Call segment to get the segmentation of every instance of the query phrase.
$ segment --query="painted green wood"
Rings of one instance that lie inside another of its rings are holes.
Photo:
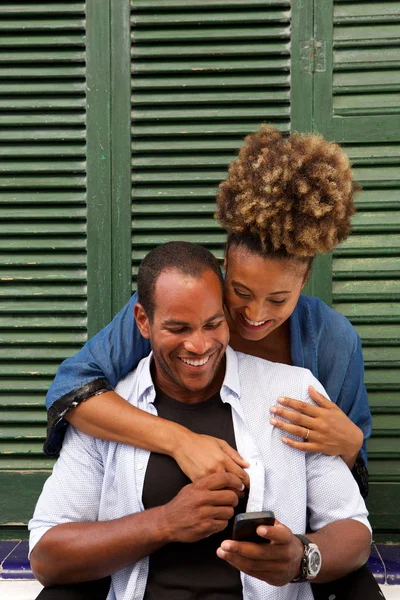
[[[115,0],[110,3],[111,69],[111,168],[112,172],[111,191],[112,220],[111,224],[112,246],[112,314],[116,313],[129,299],[131,292],[131,168],[129,157],[131,149],[130,116],[131,103],[130,74],[131,69],[130,58],[130,10],[129,3],[125,0]]]
[[[394,392],[378,390],[370,390],[368,396],[372,414],[376,414],[391,413],[400,414],[400,409],[398,399],[398,392]]]
[[[335,302],[335,309],[343,314],[353,323],[389,323],[391,322],[400,323],[400,304],[397,302],[351,302],[345,303]]]
[[[173,2],[149,3],[131,2],[132,84],[132,209],[133,281],[135,279],[139,262],[154,245],[173,239],[188,239],[205,245],[222,258],[225,236],[213,219],[215,196],[219,182],[226,177],[227,169],[245,135],[258,128],[261,121],[272,122],[285,131],[290,130],[290,2],[209,2],[178,3]]]
[[[371,278],[375,279],[400,276],[400,262],[398,257],[393,256],[388,257],[348,258],[339,258],[334,260],[334,264],[335,276],[339,279],[350,278]]]
[[[266,88],[266,90],[276,87],[284,86],[288,84],[290,80],[290,75],[288,69],[282,69],[282,72],[276,71],[272,71],[268,73],[252,73],[244,72],[240,75],[228,73],[208,73],[200,79],[196,76],[189,73],[183,78],[176,77],[172,79],[165,75],[156,73],[150,77],[145,75],[138,78],[134,78],[131,83],[133,93],[145,91],[150,93],[155,89],[162,88],[166,90],[173,88],[177,90],[188,90],[192,89],[209,90],[214,90],[217,85],[222,90],[231,88],[233,90]],[[232,141],[229,139],[224,141],[228,144]],[[221,143],[221,140],[216,140],[216,143]],[[174,140],[175,143],[179,143],[179,140]],[[157,139],[153,142],[157,145]],[[200,145],[203,140],[199,140]]]
[[[112,316],[112,286],[111,279],[112,257],[111,226],[112,215],[111,200],[111,136],[110,51],[110,17],[108,0],[86,0],[87,86],[87,180],[88,202],[87,206],[88,268],[88,337],[92,336],[110,321]]]
[[[400,6],[394,2],[345,2],[330,0],[324,3],[315,2],[315,39],[325,41],[326,52],[324,68],[315,70],[314,112],[315,128],[329,138],[343,143],[353,163],[356,178],[364,189],[356,197],[357,213],[353,218],[353,234],[334,254],[332,265],[332,286],[333,306],[352,321],[362,339],[365,362],[365,378],[373,414],[373,436],[368,442],[369,467],[371,484],[369,503],[373,527],[387,540],[400,533],[398,518],[393,508],[400,503],[400,451],[398,442],[400,431],[400,282],[399,262],[400,242],[400,179],[398,168],[400,153],[400,87]]]
[[[9,498],[18,498],[18,502],[13,501],[11,502],[0,494],[0,525],[24,525],[26,526],[33,513],[34,506],[39,496],[44,483],[51,473],[47,470],[33,474],[22,474],[17,471],[6,471],[0,472],[0,489],[7,489],[9,492]]]
[[[1,222],[0,355],[0,502],[1,524],[27,522],[43,481],[42,469],[51,469],[53,462],[42,454],[46,425],[44,397],[60,361],[78,350],[87,338],[87,277],[86,108],[85,3],[61,0],[54,3],[4,3],[0,5],[0,218]],[[31,481],[40,482],[32,496]],[[6,469],[14,471],[4,480],[2,475]],[[30,510],[21,521],[25,504]]]
[[[149,27],[154,29],[158,26],[164,29],[170,25],[178,29],[184,24],[199,25],[210,25],[215,28],[219,26],[234,25],[240,23],[244,25],[249,24],[271,23],[272,27],[275,27],[283,21],[288,21],[290,13],[287,11],[277,10],[273,8],[269,10],[268,2],[265,2],[262,10],[254,9],[246,2],[242,2],[241,10],[232,10],[230,6],[225,5],[221,11],[215,10],[208,12],[202,6],[196,11],[192,6],[190,11],[171,12],[150,10],[141,12],[135,11],[136,5],[132,2],[133,9],[131,22],[133,26]]]

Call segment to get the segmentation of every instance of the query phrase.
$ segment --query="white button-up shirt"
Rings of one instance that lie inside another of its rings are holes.
[[[221,390],[221,400],[231,405],[234,430],[238,453],[249,462],[250,489],[247,512],[273,510],[276,518],[296,533],[305,533],[308,508],[310,528],[315,531],[336,520],[350,518],[358,520],[370,529],[365,504],[350,471],[341,458],[302,452],[288,446],[281,441],[281,432],[269,423],[270,409],[281,395],[312,402],[308,392],[309,384],[325,395],[325,390],[308,370],[272,362],[236,352],[228,347],[225,378]],[[123,444],[94,439],[69,426],[61,453],[51,476],[46,482],[30,524],[30,551],[50,527],[61,523],[112,520],[144,510],[142,499],[143,484],[150,452]],[[151,355],[139,363],[138,367],[119,382],[115,391],[134,405],[153,414],[158,414],[154,405],[155,390],[150,371]],[[113,574],[108,600],[141,600],[144,596],[147,580],[149,559],[145,558]],[[243,595],[244,600],[313,600],[310,584],[304,583],[275,587],[242,573]]]

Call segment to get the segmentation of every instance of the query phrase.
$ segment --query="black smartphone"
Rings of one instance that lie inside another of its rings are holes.
[[[257,512],[241,513],[235,516],[233,531],[233,539],[239,541],[245,541],[255,543],[270,543],[270,540],[260,537],[256,532],[257,527],[261,525],[274,525],[275,521],[275,514],[271,511],[267,511],[265,512]]]

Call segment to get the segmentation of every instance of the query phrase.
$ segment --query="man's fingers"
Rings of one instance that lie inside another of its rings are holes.
[[[212,490],[216,492],[212,496],[212,505],[217,506],[229,506],[236,507],[239,501],[238,495],[236,491],[231,490],[227,489],[228,490]]]
[[[197,481],[197,483],[200,487],[204,487],[210,490],[221,490],[225,488],[231,488],[235,490],[242,491],[244,487],[243,481],[236,475],[225,471],[211,474]]]

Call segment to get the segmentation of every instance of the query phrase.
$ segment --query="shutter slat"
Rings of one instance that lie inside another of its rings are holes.
[[[0,470],[20,470],[27,477],[41,469],[49,469],[53,462],[42,454],[46,422],[44,396],[61,360],[77,351],[87,338],[86,182],[85,3],[60,0],[53,3],[8,2],[0,5],[0,233],[1,241],[0,312]]]

